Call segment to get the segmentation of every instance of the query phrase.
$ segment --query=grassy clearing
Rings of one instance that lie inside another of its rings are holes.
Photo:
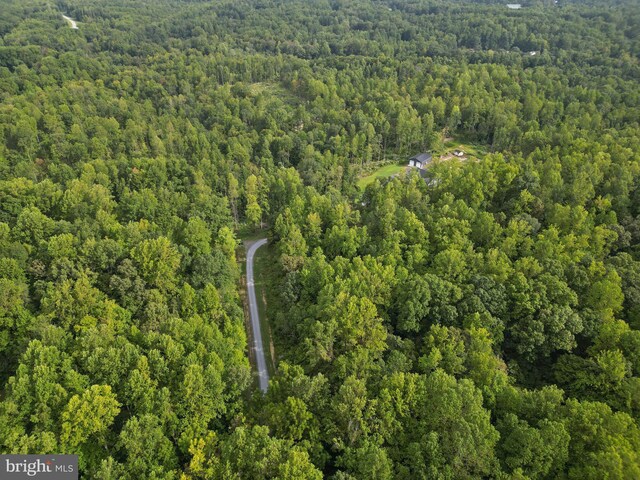
[[[369,175],[361,178],[357,183],[360,189],[364,190],[368,185],[374,182],[376,178],[386,178],[396,174],[400,173],[405,170],[407,162],[403,161],[401,164],[400,162],[383,166],[379,168]]]
[[[476,143],[464,137],[454,137],[449,139],[445,142],[443,147],[432,151],[434,159],[438,159],[441,157],[449,157],[444,159],[452,158],[454,150],[462,150],[465,154],[465,159],[482,159],[488,152],[486,145]],[[393,175],[403,172],[406,168],[408,161],[409,155],[401,156],[396,155],[394,156],[388,155],[387,158],[391,157],[395,161],[382,166],[361,177],[357,183],[358,187],[363,190],[376,179],[387,178]]]
[[[467,158],[476,158],[481,159],[488,153],[486,145],[471,142],[462,137],[457,137],[447,141],[444,145],[445,147],[443,152],[438,152],[441,156],[451,154],[456,150],[462,150]]]
[[[257,82],[248,85],[248,91],[250,95],[255,96],[263,94],[271,98],[276,98],[287,104],[296,105],[300,103],[300,99],[280,84],[275,82]]]
[[[257,229],[250,226],[245,223],[240,223],[236,231],[236,238],[241,241],[252,241],[267,237],[268,233],[268,229]]]

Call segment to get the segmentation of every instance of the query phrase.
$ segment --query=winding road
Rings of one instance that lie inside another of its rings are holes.
[[[259,387],[263,392],[267,392],[269,378],[266,366],[266,361],[262,338],[258,308],[254,285],[254,281],[253,262],[255,253],[259,248],[267,243],[267,239],[261,239],[250,245],[247,252],[246,265],[247,286],[250,316],[253,334],[254,346],[259,379]]]
[[[79,27],[77,25],[76,21],[75,21],[69,17],[63,14],[62,17],[68,22],[69,22],[71,30],[72,29],[78,29]]]

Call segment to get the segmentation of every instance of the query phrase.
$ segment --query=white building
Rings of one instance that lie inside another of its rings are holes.
[[[432,159],[432,155],[429,153],[420,153],[410,158],[409,161],[408,166],[417,168],[423,170],[427,165],[431,163]]]

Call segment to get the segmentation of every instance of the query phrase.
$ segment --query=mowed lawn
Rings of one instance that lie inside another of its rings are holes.
[[[466,157],[481,159],[487,154],[487,145],[483,145],[471,142],[466,142],[464,138],[454,138],[445,142],[444,147],[444,151],[438,153],[443,156],[454,153],[452,152],[458,149],[463,151]]]
[[[394,164],[386,165],[378,169],[369,175],[361,178],[358,182],[359,188],[363,190],[377,178],[386,178],[396,174],[400,173],[405,170],[406,166],[406,162],[400,164]]]

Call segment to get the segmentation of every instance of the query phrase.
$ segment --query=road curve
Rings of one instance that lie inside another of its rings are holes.
[[[71,30],[72,29],[79,29],[79,27],[77,25],[76,21],[75,21],[69,17],[63,14],[62,13],[62,17],[68,22],[69,22]]]
[[[248,250],[246,260],[246,267],[247,285],[251,324],[253,333],[254,347],[259,379],[259,387],[263,392],[267,392],[269,378],[266,366],[266,361],[260,325],[258,307],[254,285],[253,262],[255,253],[259,248],[267,243],[267,239],[261,239],[250,245]]]

